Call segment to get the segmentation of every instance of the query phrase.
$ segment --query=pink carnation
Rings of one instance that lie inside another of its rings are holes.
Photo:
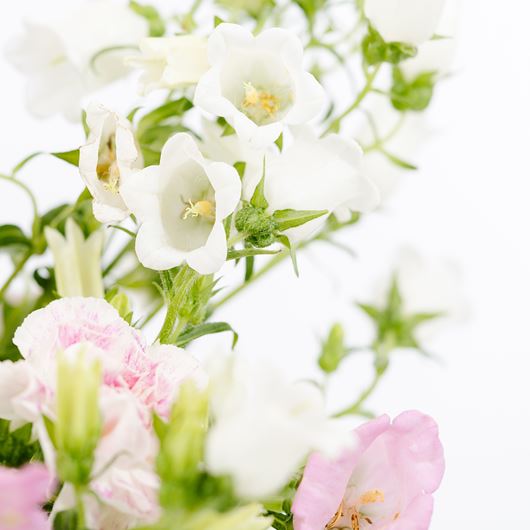
[[[51,484],[51,478],[45,466],[38,464],[32,464],[20,469],[15,469],[0,467],[0,530],[47,530],[51,528],[48,518],[41,506],[47,499]]]
[[[355,432],[358,442],[355,448],[344,452],[338,459],[331,461],[318,454],[313,454],[309,460],[293,503],[294,525],[295,530],[319,530],[339,528],[351,528],[355,530],[425,530],[429,527],[433,506],[432,493],[439,487],[444,471],[443,449],[438,436],[438,428],[433,419],[416,411],[403,412],[392,423],[386,415],[360,426]]]

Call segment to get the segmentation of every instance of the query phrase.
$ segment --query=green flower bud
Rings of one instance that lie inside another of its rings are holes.
[[[374,65],[385,62],[393,64],[397,64],[406,59],[413,57],[417,54],[417,47],[406,43],[394,42],[387,43],[374,28],[370,26],[366,35],[362,42],[362,53],[367,64]]]
[[[393,84],[391,90],[391,100],[393,107],[400,111],[405,111],[409,110],[418,112],[426,109],[429,105],[433,95],[436,72],[424,72],[411,81],[407,80],[400,69],[396,66],[393,70]]]
[[[278,228],[278,224],[276,220],[266,213],[264,209],[256,207],[251,204],[246,204],[238,212],[235,219],[235,227],[239,232],[247,234],[246,241],[250,244],[256,247],[261,248],[269,246],[276,241],[276,237],[275,233]]]
[[[204,452],[205,438],[208,426],[208,415],[209,405],[207,392],[199,390],[193,381],[187,381],[180,386],[179,397],[172,409],[170,419],[168,424],[157,430],[160,441],[160,450],[157,463],[158,472],[162,480],[160,495],[160,503],[167,508],[175,508],[186,504],[190,494],[196,489],[196,484],[200,477]]]
[[[321,354],[318,362],[321,369],[327,373],[333,373],[347,354],[347,351],[344,344],[344,331],[342,326],[338,323],[333,325],[324,344],[323,343]]]
[[[83,344],[72,348],[66,353],[59,354],[57,368],[57,420],[54,427],[52,437],[56,447],[58,472],[61,480],[80,486],[88,485],[94,459],[94,452],[98,443],[101,431],[101,417],[98,404],[99,388],[101,381],[101,366],[99,360],[88,360]]]

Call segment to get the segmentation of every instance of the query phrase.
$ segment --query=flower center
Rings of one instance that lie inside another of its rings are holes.
[[[120,174],[116,157],[115,136],[111,135],[105,144],[100,148],[96,170],[98,178],[103,184],[104,188],[112,193],[117,194],[119,190],[120,178]]]
[[[360,530],[368,527],[365,525],[370,525],[374,524],[374,520],[361,510],[364,506],[376,503],[384,503],[385,499],[384,492],[377,489],[365,491],[350,507],[346,507],[343,500],[335,514],[326,525],[326,530],[351,528],[353,530]],[[399,518],[399,513],[394,515],[393,520]]]
[[[291,98],[291,94],[289,88],[269,89],[254,86],[251,82],[244,82],[244,97],[241,103],[241,109],[244,114],[258,125],[270,123],[277,120],[279,114],[289,106]]]
[[[201,217],[211,221],[215,221],[215,203],[211,201],[207,200],[200,200],[194,203],[190,199],[186,203],[187,205],[183,212],[182,217],[185,220],[190,217],[194,218]]]

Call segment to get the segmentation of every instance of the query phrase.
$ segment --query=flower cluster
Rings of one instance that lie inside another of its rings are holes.
[[[41,214],[34,193],[16,177],[36,155],[29,156],[9,175],[0,175],[1,182],[21,187],[35,206],[31,234],[13,224],[0,225],[0,250],[12,257],[14,268],[0,288],[2,315],[0,349],[0,525],[1,529],[164,530],[316,530],[349,529],[427,530],[445,465],[435,420],[417,411],[404,412],[392,421],[385,415],[357,426],[355,416],[371,416],[363,406],[392,363],[392,352],[403,347],[425,352],[428,335],[423,331],[445,317],[458,315],[453,275],[442,281],[422,273],[435,270],[408,252],[370,302],[357,305],[373,322],[374,381],[361,395],[332,414],[325,385],[355,348],[347,345],[344,323],[332,323],[318,360],[322,380],[301,380],[272,362],[244,357],[241,352],[191,355],[186,347],[213,333],[232,333],[234,349],[239,336],[229,323],[215,320],[217,309],[287,258],[298,275],[298,255],[315,241],[335,246],[334,233],[353,227],[387,198],[384,173],[416,169],[391,147],[411,115],[425,111],[444,72],[431,48],[446,45],[438,29],[444,0],[367,0],[349,4],[345,13],[337,15],[338,3],[319,0],[196,1],[188,11],[164,17],[154,6],[98,0],[72,10],[50,27],[32,23],[7,51],[11,63],[28,77],[28,108],[40,118],[57,113],[81,122],[86,136],[82,146],[49,154],[73,167],[86,189],[71,202]],[[137,75],[140,105],[121,112],[97,101],[96,92],[118,78]],[[244,280],[223,295],[220,282],[226,270],[244,266]],[[14,278],[28,270],[37,288],[16,297]],[[336,81],[345,75],[356,81],[336,95]],[[286,28],[292,16],[304,24],[298,33]],[[49,261],[35,269],[33,256]],[[438,286],[442,297],[431,296],[430,286]],[[375,169],[373,156],[386,163]]]

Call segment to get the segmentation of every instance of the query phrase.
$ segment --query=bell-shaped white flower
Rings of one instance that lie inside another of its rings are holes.
[[[174,267],[185,261],[190,267],[202,274],[209,274],[218,271],[226,260],[227,244],[223,220],[235,210],[240,200],[241,186],[239,175],[233,167],[221,162],[213,162],[204,158],[192,137],[184,132],[171,137],[162,149],[160,165],[152,166],[131,175],[124,184],[121,191],[127,205],[141,223],[136,240],[136,252],[141,263],[150,269],[163,270]]]
[[[361,212],[371,211],[377,206],[379,199],[378,191],[374,184],[361,173],[362,150],[355,141],[333,134],[319,139],[311,129],[302,128],[297,130],[293,143],[280,154],[270,154],[266,157],[265,170],[265,196],[269,204],[269,211],[288,209],[303,210],[327,210],[329,214],[334,212],[343,216],[350,211]],[[285,234],[294,242],[308,238],[324,224],[327,216],[322,216],[299,227],[286,230]]]
[[[289,382],[277,368],[265,362],[250,362],[245,358],[230,357],[216,360],[210,365],[210,386],[212,410],[214,422],[206,441],[206,464],[210,473],[231,476],[238,494],[244,498],[263,499],[278,492],[289,481],[311,451],[319,451],[330,457],[355,442],[348,430],[343,430],[339,422],[328,418],[322,393],[317,386],[309,382]]]
[[[303,69],[303,49],[300,40],[287,30],[276,28],[266,30],[255,38],[248,29],[232,24],[220,24],[208,40],[208,56],[211,67],[198,83],[195,95],[195,105],[210,113],[225,118],[243,140],[250,142],[255,148],[262,148],[273,143],[282,132],[283,124],[303,124],[314,118],[322,108],[324,100],[323,89],[313,76]]]
[[[79,120],[81,115],[81,99],[89,93],[125,74],[128,70],[123,65],[123,51],[120,47],[137,46],[138,41],[149,33],[147,21],[127,7],[116,3],[102,0],[85,3],[71,10],[48,26],[35,22],[28,22],[24,33],[10,42],[7,51],[7,57],[13,66],[28,77],[27,92],[27,104],[31,112],[40,118],[59,113],[72,120]],[[103,49],[108,51],[95,58]]]
[[[445,0],[365,0],[364,6],[365,14],[375,28],[387,42],[402,42],[414,45],[419,45],[431,39],[435,32],[443,10]]]
[[[255,149],[248,142],[244,142],[235,134],[227,135],[223,135],[223,128],[214,121],[204,119],[202,123],[202,129],[201,140],[199,144],[201,151],[207,158],[224,162],[233,165],[237,163],[244,163],[244,168],[242,178],[242,198],[246,200],[250,200],[256,186],[263,174],[263,166],[265,154],[265,150]]]
[[[79,168],[81,176],[94,199],[93,208],[95,217],[102,223],[119,222],[130,214],[121,196],[120,189],[125,179],[134,171],[143,167],[143,159],[137,146],[132,126],[129,121],[99,104],[91,103],[87,109],[86,119],[90,133],[86,144],[80,148]]]
[[[196,84],[209,67],[207,59],[207,48],[205,39],[194,35],[182,35],[163,38],[144,38],[140,43],[140,54],[126,58],[126,64],[143,70],[140,80],[140,92],[144,95],[156,89],[173,89],[192,84]]]
[[[58,292],[61,297],[71,297],[78,296],[103,298],[104,292],[101,270],[101,256],[103,244],[103,234],[100,230],[92,233],[86,241],[80,227],[69,217],[66,222],[65,237],[58,231],[49,227],[45,227],[45,236],[54,257],[55,267],[55,276]]]

